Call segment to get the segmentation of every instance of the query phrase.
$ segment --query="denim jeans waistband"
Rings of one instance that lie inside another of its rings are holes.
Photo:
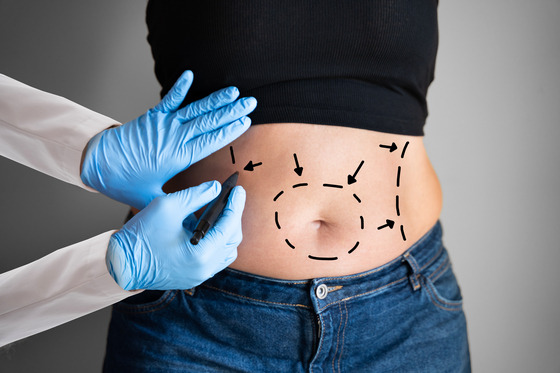
[[[318,278],[307,280],[282,280],[255,275],[228,268],[208,280],[200,286],[222,292],[231,296],[240,298],[248,302],[253,302],[265,304],[269,306],[314,308],[318,313],[335,304],[382,292],[393,285],[406,281],[410,282],[414,290],[419,287],[418,278],[420,271],[432,263],[441,253],[444,249],[441,239],[442,235],[441,225],[439,220],[426,234],[401,255],[393,260],[377,268],[364,272],[346,276]]]

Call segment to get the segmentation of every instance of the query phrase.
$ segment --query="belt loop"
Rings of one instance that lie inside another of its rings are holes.
[[[408,276],[413,289],[415,291],[419,290],[421,286],[419,281],[420,275],[420,269],[418,264],[414,257],[408,253],[407,253],[403,255],[404,259],[402,260],[404,261],[408,264],[409,268],[412,273]]]

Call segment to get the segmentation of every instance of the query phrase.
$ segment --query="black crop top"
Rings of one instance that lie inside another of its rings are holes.
[[[398,134],[421,135],[427,114],[426,96],[428,87],[433,79],[438,40],[437,15],[438,0],[236,0],[160,0],[150,0],[147,9],[148,38],[155,62],[155,71],[164,95],[185,69],[194,71],[195,81],[185,101],[189,102],[203,97],[220,88],[235,84],[244,96],[255,96],[258,101],[257,109],[250,115],[254,124],[292,122],[344,126]]]

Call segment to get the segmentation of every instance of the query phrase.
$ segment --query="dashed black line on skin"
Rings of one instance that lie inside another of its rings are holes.
[[[290,243],[288,239],[285,239],[285,241],[290,248],[295,249],[295,246],[294,245]]]
[[[342,185],[330,184],[323,184],[323,187],[328,187],[342,189],[343,187]]]
[[[406,241],[406,235],[405,237],[404,229],[403,225],[400,225],[400,229],[403,240]]]
[[[358,240],[352,249],[348,251],[348,254],[350,254],[354,251],[355,251],[359,244],[359,242]]]
[[[308,258],[314,260],[331,261],[338,260],[338,257],[320,257],[316,256],[308,255]],[[329,184],[325,183],[322,187],[330,187],[332,188],[343,189],[342,185],[333,184]],[[278,229],[281,229],[278,219],[278,210],[275,213],[275,222]],[[356,250],[359,245],[359,241],[357,241],[353,248],[348,251],[348,254],[350,254]],[[292,188],[296,188],[306,186],[308,186],[308,183],[300,183],[292,186]],[[280,196],[285,192],[281,190],[273,199],[273,201],[277,201]],[[285,239],[286,244],[292,249],[295,249],[295,246],[287,239]],[[364,217],[360,215],[361,229],[364,229]],[[352,195],[360,204],[362,200],[355,194]],[[399,173],[398,177],[400,177],[400,165],[399,168]],[[398,179],[396,183],[399,183]],[[402,231],[402,225],[401,228]]]
[[[276,201],[284,192],[285,191],[281,191],[274,197],[273,201]]]
[[[400,216],[399,199],[399,195],[396,195],[396,210],[397,216]]]
[[[405,153],[409,144],[409,142],[408,140],[405,144],[401,154],[401,158],[404,158]]]
[[[230,152],[232,161],[232,164],[235,164],[235,158],[233,148],[233,146],[228,147],[230,148]]]
[[[300,184],[296,184],[292,186],[292,188],[296,188],[306,186],[308,186],[308,183],[298,183]]]
[[[309,260],[310,259],[317,260],[331,261],[338,260],[338,257],[318,257],[310,255],[308,255]]]
[[[397,187],[400,187],[400,180],[401,170],[401,166],[398,166],[397,177]]]

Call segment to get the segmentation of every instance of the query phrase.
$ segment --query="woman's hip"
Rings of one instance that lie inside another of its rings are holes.
[[[397,368],[406,371],[468,371],[469,364],[467,335],[460,291],[452,271],[448,255],[441,241],[441,228],[439,223],[401,256],[386,265],[360,274],[298,281],[278,280],[227,269],[194,289],[155,293],[152,299],[126,300],[114,307],[105,366],[108,371],[130,368],[140,371],[170,371],[174,369],[192,371],[321,371],[319,367],[330,370],[379,371]]]

